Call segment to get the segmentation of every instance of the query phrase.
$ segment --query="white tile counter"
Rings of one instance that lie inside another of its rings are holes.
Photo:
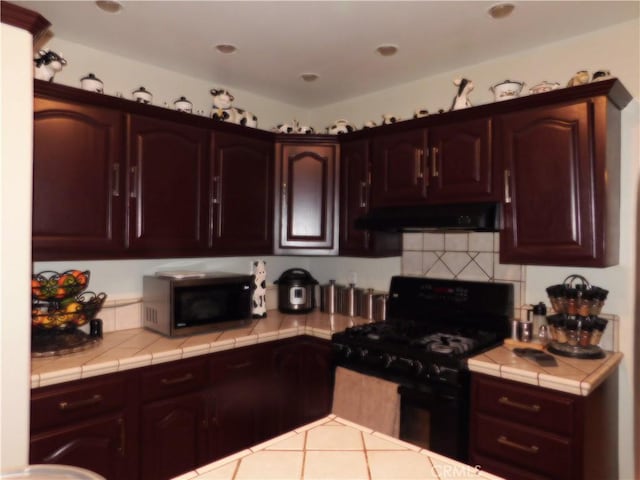
[[[84,351],[58,356],[33,358],[31,364],[31,386],[34,388],[136,368],[142,367],[259,343],[301,335],[309,335],[329,340],[334,332],[341,331],[351,326],[371,322],[363,318],[338,315],[329,315],[316,310],[308,314],[283,314],[276,310],[269,310],[267,318],[254,320],[246,327],[218,332],[183,337],[169,338],[142,328],[123,330],[105,333],[103,339],[97,346]]]
[[[614,373],[623,356],[620,352],[606,352],[606,356],[601,359],[580,359],[554,355],[558,365],[542,367],[530,358],[518,357],[508,346],[500,346],[469,359],[468,365],[471,371],[519,382],[577,395],[587,396],[610,375]]]
[[[467,465],[342,419],[333,415],[329,416],[258,445],[177,477],[173,480],[266,480],[270,479],[285,480],[399,480],[403,479],[420,480],[500,480],[500,478],[472,466]]]

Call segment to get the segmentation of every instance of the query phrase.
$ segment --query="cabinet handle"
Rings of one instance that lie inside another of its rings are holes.
[[[137,167],[133,165],[130,169],[131,177],[131,186],[130,197],[132,198],[136,198],[137,196]]]
[[[252,362],[250,361],[246,361],[244,362],[228,365],[227,364],[227,369],[230,370],[237,370],[245,368],[252,366]]]
[[[510,187],[510,170],[506,169],[504,172],[504,196],[505,194],[504,202],[507,203],[511,203],[512,199],[511,200]]]
[[[510,400],[507,396],[501,396],[498,401],[500,404],[531,412],[537,413],[541,411],[540,405],[536,404],[526,404]]]
[[[115,198],[120,196],[120,166],[118,163],[114,163],[112,167],[113,173],[113,187],[112,194]]]
[[[70,411],[88,407],[101,403],[103,399],[102,395],[98,394],[94,394],[93,396],[87,399],[74,402],[68,402],[64,401],[59,403],[59,409],[62,411]]]
[[[190,381],[194,379],[194,375],[192,373],[188,373],[180,377],[170,379],[164,378],[160,382],[165,386],[171,386],[173,385],[185,383]]]
[[[424,174],[422,166],[422,160],[424,153],[425,152],[421,149],[417,149],[414,151],[414,155],[415,169],[416,179],[421,180],[424,176]]]
[[[126,433],[125,424],[123,419],[118,419],[118,421],[120,432],[120,444],[118,448],[118,452],[120,453],[121,457],[125,457],[126,449],[125,451],[126,441]]]
[[[361,181],[360,184],[360,207],[365,208],[366,208],[367,205],[366,200],[366,191],[367,185],[366,181]]]
[[[432,160],[431,158],[432,166],[432,176],[434,177],[438,177],[439,173],[437,169],[437,156],[440,150],[436,147],[432,147]]]
[[[533,454],[537,454],[539,450],[539,447],[535,445],[528,446],[517,443],[510,440],[505,436],[501,434],[497,440],[500,444],[529,453]]]
[[[218,204],[219,202],[219,176],[213,176],[212,179],[212,203],[214,204]]]

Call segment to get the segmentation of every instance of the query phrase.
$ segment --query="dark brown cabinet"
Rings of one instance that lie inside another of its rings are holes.
[[[415,129],[413,130],[396,132],[381,136],[373,139],[371,201],[373,207],[422,203],[427,199],[428,175],[425,153],[427,148],[427,129]]]
[[[213,254],[249,253],[254,254],[271,254],[273,249],[273,231],[274,167],[272,142],[234,134],[217,132],[212,135],[212,161],[209,186],[210,215],[209,222],[210,227],[209,246]]]
[[[556,106],[547,106],[496,117],[496,138],[497,152],[504,167],[505,196],[504,203],[504,229],[501,235],[500,262],[511,263],[604,267],[618,262],[619,223],[619,119],[604,97],[586,99]],[[608,127],[617,129],[616,135]]]
[[[35,260],[58,260],[82,257],[101,258],[105,252],[122,252],[124,247],[124,208],[127,196],[125,191],[124,176],[125,165],[122,138],[123,115],[118,111],[61,100],[55,100],[36,97],[34,104],[33,199],[32,220],[33,255]]]
[[[294,342],[285,342],[275,346],[272,352],[272,368],[278,395],[276,414],[278,418],[282,431],[287,431],[323,417],[330,413],[333,394],[333,376],[331,347],[328,342],[309,337],[305,337]]]
[[[497,182],[491,147],[491,121],[488,117],[435,126],[429,129],[429,184],[427,202],[432,203],[451,203],[499,201],[501,196],[500,186]]]
[[[274,254],[338,254],[338,223],[339,219],[338,198],[339,147],[333,138],[306,137],[296,141],[276,142],[276,182],[278,193],[276,201],[275,224],[276,228]]]
[[[169,479],[330,414],[333,386],[330,345],[328,341],[304,336],[269,342],[103,376],[35,389],[31,399],[31,424],[30,463],[61,463],[90,469],[112,480],[158,480]]]
[[[72,382],[61,386],[44,387],[33,392],[31,400],[31,435],[29,457],[29,462],[33,464],[50,463],[72,465],[88,469],[110,479],[137,479],[134,460],[137,450],[137,444],[135,437],[137,430],[128,411],[127,398],[132,391],[127,376],[110,375],[103,378]]]
[[[401,255],[402,239],[401,234],[378,232],[356,229],[354,223],[356,219],[368,213],[371,205],[371,166],[370,162],[371,144],[369,138],[342,142],[340,146],[340,217],[339,238],[341,255],[364,256],[386,256]]]
[[[483,470],[513,480],[598,480],[606,478],[617,478],[617,375],[612,375],[589,396],[583,397],[478,374],[472,375],[470,442],[470,462],[481,466]]]
[[[129,160],[127,168],[129,206],[128,249],[134,254],[152,250],[156,254],[185,256],[191,253],[196,254],[204,249],[207,213],[205,192],[209,137],[207,130],[154,118],[132,115],[129,120],[127,131],[129,142]]]

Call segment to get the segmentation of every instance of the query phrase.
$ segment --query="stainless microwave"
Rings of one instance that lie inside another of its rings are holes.
[[[218,272],[210,272],[200,275],[187,275],[169,274],[143,276],[143,323],[144,327],[170,337],[183,336],[240,327],[251,323],[252,301],[252,275],[247,275]]]

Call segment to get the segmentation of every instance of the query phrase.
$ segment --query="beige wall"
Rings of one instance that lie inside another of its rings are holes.
[[[30,307],[31,237],[31,212],[32,104],[33,92],[32,87],[31,34],[26,31],[3,23],[0,32],[2,84],[0,92],[1,113],[0,122],[1,137],[0,160],[0,362],[2,366],[0,381],[0,471],[25,466],[28,460],[30,373]]]

